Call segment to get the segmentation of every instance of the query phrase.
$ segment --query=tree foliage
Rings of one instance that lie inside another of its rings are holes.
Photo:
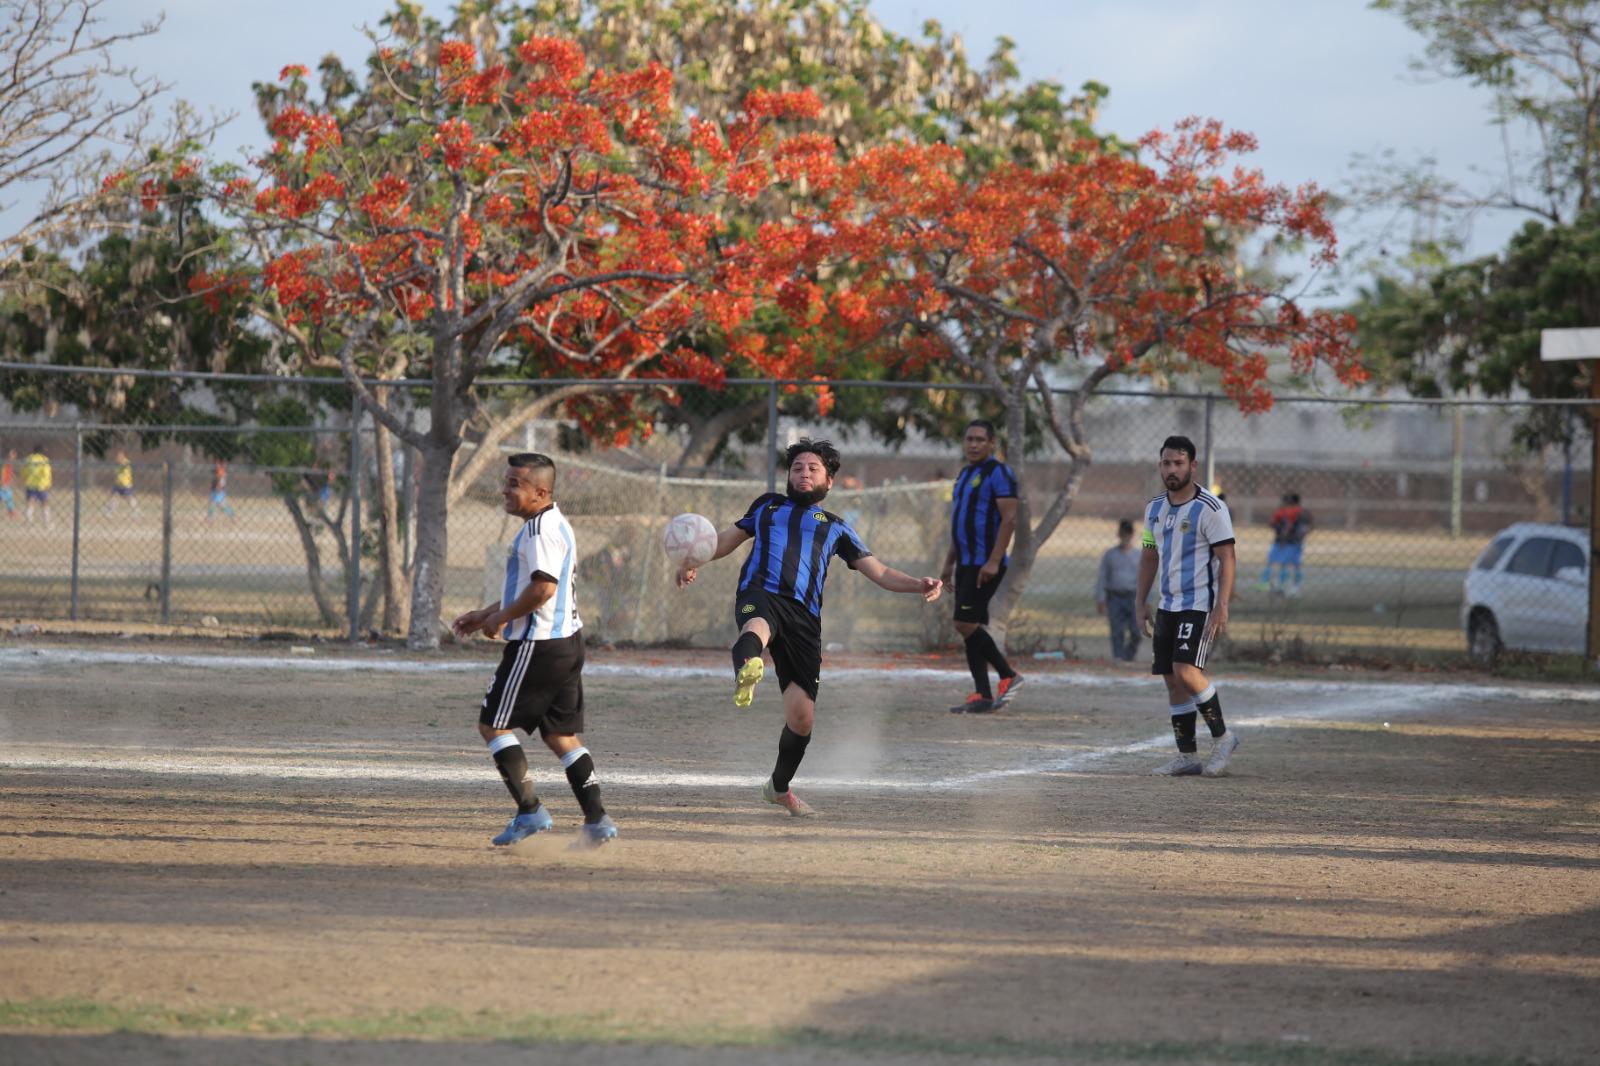
[[[1141,141],[1142,160],[1089,141],[1048,169],[1006,165],[974,176],[951,147],[902,144],[873,149],[847,167],[838,188],[816,220],[815,255],[845,276],[828,311],[843,332],[890,341],[908,373],[953,368],[990,385],[1005,409],[1013,465],[1025,468],[1024,416],[1031,399],[1070,464],[1065,486],[1052,497],[1025,484],[1013,567],[999,609],[1002,619],[1020,595],[1036,552],[1068,512],[1093,453],[1082,414],[1099,385],[1114,374],[1147,372],[1158,358],[1170,365],[1211,368],[1244,411],[1265,410],[1273,401],[1267,378],[1270,353],[1282,352],[1299,373],[1325,368],[1347,386],[1364,380],[1347,315],[1300,306],[1284,286],[1242,267],[1236,249],[1250,238],[1305,242],[1315,262],[1332,262],[1336,244],[1321,192],[1313,188],[1287,189],[1231,162],[1254,147],[1254,139],[1211,122],[1187,120],[1170,134],[1152,133]]]

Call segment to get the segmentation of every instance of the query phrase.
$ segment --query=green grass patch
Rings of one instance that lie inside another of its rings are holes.
[[[70,999],[0,1001],[0,1032],[123,1033],[178,1036],[231,1035],[377,1041],[407,1040],[526,1044],[655,1045],[696,1048],[746,1048],[772,1050],[824,1050],[856,1055],[885,1054],[955,1058],[1048,1058],[1096,1064],[1211,1063],[1246,1066],[1507,1066],[1518,1060],[1460,1055],[1409,1055],[1361,1049],[1333,1049],[1302,1043],[1256,1044],[1208,1044],[1201,1050],[1191,1041],[1120,1042],[1029,1040],[1003,1037],[963,1038],[874,1030],[837,1032],[805,1027],[763,1027],[720,1024],[670,1024],[623,1020],[610,1013],[544,1015],[488,1010],[468,1012],[446,1007],[333,1015],[284,1013],[239,1006],[179,1007],[115,1004]]]

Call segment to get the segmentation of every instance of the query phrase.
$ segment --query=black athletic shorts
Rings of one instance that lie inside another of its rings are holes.
[[[1171,674],[1174,663],[1190,664],[1204,670],[1211,643],[1205,634],[1208,612],[1196,610],[1173,612],[1158,609],[1155,616],[1152,641],[1154,657],[1152,673],[1159,675]]]
[[[955,601],[954,620],[962,623],[987,624],[989,620],[988,606],[1007,570],[1006,566],[1002,563],[995,579],[979,586],[978,578],[981,567],[965,565],[957,567],[954,584]]]
[[[537,729],[543,736],[581,733],[583,729],[583,691],[581,675],[585,658],[584,637],[581,630],[567,638],[509,641],[482,704],[479,723],[498,729],[520,728],[531,734]]]
[[[740,590],[736,598],[735,623],[740,629],[753,618],[760,617],[766,621],[771,632],[768,648],[778,677],[780,692],[792,683],[799,685],[813,701],[817,698],[820,678],[822,644],[820,618],[795,599],[756,588]]]

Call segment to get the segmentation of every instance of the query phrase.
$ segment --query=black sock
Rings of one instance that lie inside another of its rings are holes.
[[[1203,717],[1213,738],[1220,737],[1227,731],[1220,705],[1220,699],[1214,687],[1208,685],[1207,689],[1194,698],[1198,714]]]
[[[539,807],[540,802],[535,793],[524,750],[520,742],[514,734],[505,734],[495,738],[489,742],[490,751],[501,777],[516,803],[519,814],[531,813]]]
[[[772,775],[772,785],[774,790],[779,793],[788,791],[789,785],[803,758],[811,736],[794,733],[787,724],[783,728],[780,738],[778,755]]]
[[[1196,729],[1197,713],[1191,704],[1185,704],[1186,711],[1174,706],[1171,720],[1178,751],[1182,753],[1192,754],[1197,752]]]
[[[984,698],[993,698],[988,677],[988,661],[981,648],[978,637],[986,635],[982,629],[978,629],[964,638],[967,662],[974,681],[975,691]]]
[[[1011,667],[987,629],[981,627],[974,632],[973,636],[977,641],[980,652],[988,663],[994,666],[1000,677],[1005,678],[1015,676],[1015,672]]]
[[[583,812],[586,824],[599,821],[606,813],[601,801],[600,788],[595,776],[593,760],[586,747],[580,747],[562,756],[560,760],[571,788]]]
[[[746,632],[741,634],[732,647],[732,655],[734,670],[738,671],[748,659],[759,657],[762,653],[762,643],[758,635],[751,632]]]

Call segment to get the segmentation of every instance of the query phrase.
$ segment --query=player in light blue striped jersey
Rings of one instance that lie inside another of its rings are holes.
[[[1166,491],[1150,500],[1145,510],[1143,544],[1136,596],[1137,623],[1146,636],[1153,635],[1148,598],[1153,584],[1161,596],[1153,626],[1154,673],[1162,676],[1166,684],[1178,756],[1152,771],[1163,776],[1223,775],[1239,738],[1225,726],[1219,698],[1205,671],[1207,656],[1217,636],[1225,632],[1236,569],[1234,533],[1226,503],[1194,483],[1196,445],[1186,436],[1170,436],[1163,442],[1158,466]],[[1197,757],[1196,717],[1203,717],[1214,741],[1204,762]]]
[[[554,501],[555,465],[549,457],[535,452],[508,456],[502,495],[506,513],[525,519],[509,550],[501,602],[457,617],[451,628],[461,638],[480,631],[491,637],[503,630],[507,645],[480,709],[479,730],[517,807],[517,814],[492,843],[505,846],[552,827],[552,818],[536,795],[517,729],[530,733],[537,729],[547,747],[558,757],[585,817],[578,843],[595,847],[616,837],[618,830],[601,803],[592,757],[576,735],[582,731],[584,706],[582,680],[585,651],[575,589],[576,543],[572,528]]]

